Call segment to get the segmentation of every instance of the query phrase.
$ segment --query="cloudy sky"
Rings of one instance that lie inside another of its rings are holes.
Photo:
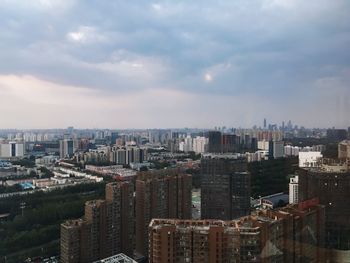
[[[350,127],[350,0],[344,0],[186,0],[150,1],[92,0],[86,1],[70,0],[0,0],[0,128],[45,128],[73,126],[83,128],[120,128],[213,127],[218,125],[248,127],[261,124],[265,116],[269,121],[279,123],[283,120],[289,120],[307,127]]]

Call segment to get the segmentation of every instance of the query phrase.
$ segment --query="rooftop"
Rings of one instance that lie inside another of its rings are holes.
[[[95,263],[136,263],[136,261],[135,261],[129,257],[123,254],[118,254],[111,257],[94,262]]]
[[[204,153],[203,155],[202,153],[202,158],[208,159],[206,158],[215,159],[244,159],[246,158],[245,154],[235,153]]]

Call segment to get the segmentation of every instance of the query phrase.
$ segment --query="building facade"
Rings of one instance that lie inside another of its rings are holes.
[[[247,170],[247,163],[245,157],[237,154],[207,154],[202,156],[201,165],[201,214],[202,219],[214,219],[229,220],[250,214],[250,174],[246,172]]]
[[[0,142],[0,158],[10,158],[23,157],[25,152],[24,145],[24,143],[12,141],[8,142]]]
[[[128,181],[114,183],[106,184],[106,201],[108,205],[108,212],[107,216],[108,220],[107,245],[109,248],[109,255],[114,255],[122,252],[128,256],[132,256],[135,245],[134,230],[135,224],[134,193],[134,184]]]
[[[316,204],[302,207],[290,206],[280,210],[260,211],[254,215],[240,218],[232,221],[208,220],[153,219],[149,227],[149,262],[153,263],[170,262],[207,262],[248,263],[278,262],[282,263],[289,262],[325,262],[325,257],[323,249],[324,229],[324,207]]]
[[[66,263],[73,263],[77,262],[86,263],[93,262],[120,253],[124,253],[132,257],[135,245],[134,232],[134,224],[135,220],[134,211],[134,183],[126,181],[119,181],[121,182],[110,183],[106,185],[106,200],[92,200],[85,203],[85,213],[84,218],[77,220],[69,220],[61,224],[61,262]]]
[[[152,218],[170,218],[191,219],[191,197],[192,179],[191,175],[183,174],[175,170],[167,169],[140,173],[136,181],[136,251],[143,255],[147,255],[148,251],[148,226]]]
[[[338,145],[338,158],[341,159],[350,159],[350,140],[345,140],[341,142]]]
[[[299,201],[303,201],[312,198],[319,198],[320,204],[325,205],[326,217],[326,244],[328,248],[344,250],[350,250],[350,207],[347,202],[350,198],[350,171],[347,163],[330,163],[326,164],[322,164],[322,166],[317,168],[303,168],[299,173]]]
[[[298,177],[297,175],[291,178],[290,177],[289,190],[289,203],[292,204],[297,204],[299,199],[298,198],[298,181]]]
[[[213,153],[221,153],[222,151],[222,135],[220,131],[209,131],[208,134],[208,152]]]
[[[322,152],[314,151],[300,151],[299,154],[299,167],[303,168],[310,167],[316,167],[320,165],[320,162],[323,156],[321,153]]]
[[[62,139],[64,140],[60,140],[59,142],[60,158],[68,158],[72,157],[75,151],[75,147],[74,142],[72,139]]]

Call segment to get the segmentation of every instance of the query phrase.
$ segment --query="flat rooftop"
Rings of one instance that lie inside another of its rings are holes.
[[[129,257],[123,254],[118,254],[111,257],[97,261],[93,262],[96,263],[136,263],[136,261],[135,261]]]

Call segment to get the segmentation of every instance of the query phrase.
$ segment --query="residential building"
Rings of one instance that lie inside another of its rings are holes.
[[[341,159],[350,159],[350,140],[345,140],[341,142],[338,145],[338,158]]]
[[[350,200],[350,173],[349,164],[346,162],[340,162],[335,160],[323,159],[320,167],[304,168],[299,171],[299,201],[302,201],[313,198],[318,198],[320,203],[325,206],[326,216],[326,247],[341,250],[350,250],[350,207],[346,200]]]
[[[108,205],[108,215],[109,225],[107,235],[107,247],[109,247],[109,251],[108,255],[113,255],[122,252],[130,256],[133,256],[133,252],[135,245],[134,232],[135,222],[134,195],[134,184],[130,181],[121,181],[114,183],[110,183],[106,185],[106,201]]]
[[[85,205],[85,214],[84,219],[86,223],[90,225],[90,230],[88,234],[89,235],[90,245],[87,252],[88,254],[89,261],[95,261],[102,258],[109,256],[107,249],[107,238],[106,238],[108,230],[107,223],[107,204],[105,200],[94,200],[90,201],[87,201]]]
[[[238,152],[239,148],[239,144],[237,140],[237,136],[233,134],[223,134],[222,137],[222,143],[221,141],[222,148],[222,152],[225,153],[233,153]]]
[[[268,151],[269,149],[269,141],[263,140],[259,141],[258,142],[258,149],[261,150]]]
[[[209,131],[208,134],[208,152],[213,153],[221,153],[222,151],[222,135],[220,131]]]
[[[208,138],[198,136],[193,139],[193,151],[198,154],[200,153],[204,153],[208,151]]]
[[[273,144],[273,158],[275,159],[284,157],[284,142],[282,141],[274,141]]]
[[[72,139],[64,139],[59,141],[60,157],[61,159],[65,158],[69,158],[72,157],[75,151],[75,147],[74,142]]]
[[[300,151],[299,154],[299,167],[302,168],[312,167],[316,167],[320,165],[320,162],[323,156],[321,153],[322,152],[311,151],[303,152],[305,151]]]
[[[60,252],[61,250],[60,261],[62,263],[84,263],[91,262],[88,253],[91,246],[90,241],[90,237],[89,233],[91,229],[91,227],[86,221],[82,219],[76,220],[68,220],[61,224],[60,245]]]
[[[240,218],[232,221],[212,220],[190,220],[168,219],[152,219],[149,228],[149,262],[153,263],[172,262],[223,262],[227,263],[240,262],[248,263],[252,262],[325,262],[325,257],[323,249],[324,231],[324,207],[314,203],[310,205],[304,204],[300,206],[289,206],[279,210],[259,211],[253,215]]]
[[[0,142],[0,158],[14,158],[23,157],[24,155],[24,143],[20,142],[12,141],[8,141],[10,142]]]
[[[166,170],[151,171],[139,173],[136,183],[136,248],[137,252],[143,255],[147,255],[148,251],[148,226],[152,218],[168,218],[191,219],[191,197],[192,179],[191,175],[181,173],[177,170],[166,169]]]
[[[292,204],[297,204],[299,199],[298,198],[298,175],[295,176],[290,178],[289,189],[289,203]]]
[[[129,146],[125,147],[112,147],[110,153],[109,151],[110,157],[110,162],[115,164],[124,165],[130,165],[130,163],[141,163],[147,160],[147,149],[134,146]]]
[[[61,256],[62,262],[67,263],[76,262],[87,263],[99,260],[122,252],[132,257],[135,245],[134,232],[134,224],[135,220],[134,211],[134,184],[130,181],[120,181],[113,183],[106,184],[106,200],[92,200],[85,203],[85,213],[84,218],[77,220],[69,220],[61,224]]]
[[[214,219],[229,220],[250,214],[250,174],[246,172],[247,170],[247,163],[244,155],[236,154],[204,154],[201,160],[201,214],[202,219]]]

